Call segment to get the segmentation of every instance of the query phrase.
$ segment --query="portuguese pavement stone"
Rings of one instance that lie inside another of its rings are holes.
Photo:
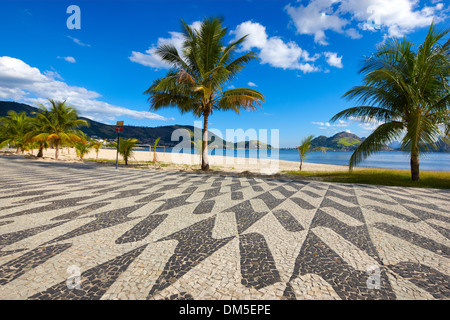
[[[260,300],[329,299],[344,300],[381,299],[450,299],[450,190],[427,189],[330,183],[317,181],[298,181],[206,174],[113,168],[79,163],[52,163],[12,157],[0,157],[0,299],[143,299],[160,300],[239,299]]]

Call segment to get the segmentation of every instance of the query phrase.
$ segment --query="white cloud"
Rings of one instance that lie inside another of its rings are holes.
[[[75,58],[71,57],[72,56],[63,57],[57,56],[58,59],[63,59],[68,62],[72,63],[76,63],[76,62]]]
[[[64,82],[56,80],[55,74],[50,71],[42,73],[36,68],[30,66],[21,60],[10,57],[4,56],[0,58],[0,98],[31,103],[48,103],[47,98],[58,100],[65,100],[79,111],[80,115],[99,121],[103,121],[107,120],[112,121],[118,117],[129,117],[137,119],[162,120],[172,120],[150,112],[144,111],[138,111],[119,106],[112,105],[103,101],[97,99],[101,97],[100,94],[82,87],[71,86]]]
[[[312,122],[312,124],[314,124],[318,125],[322,127],[329,127],[332,125],[328,122],[324,123],[325,122]]]
[[[64,79],[62,77],[57,71],[53,70],[47,70],[49,71],[44,71],[44,75],[48,78],[55,80],[61,80],[63,81]]]
[[[418,0],[312,0],[305,6],[301,4],[297,6],[289,4],[285,8],[299,34],[313,35],[315,42],[324,45],[328,44],[325,32],[332,31],[346,35],[354,39],[359,39],[361,35],[357,29],[351,26],[355,24],[361,30],[369,30],[374,31],[381,30],[384,34],[384,38],[389,37],[400,37],[411,32],[419,28],[429,26],[433,19],[438,22],[443,20],[445,10],[443,3],[434,1],[431,7]]]
[[[307,51],[302,49],[294,41],[286,42],[279,37],[269,37],[264,26],[255,22],[247,21],[238,25],[235,30],[230,33],[235,35],[234,41],[246,35],[248,35],[242,46],[241,50],[249,50],[258,49],[259,51],[258,56],[262,64],[268,64],[274,67],[285,69],[301,70],[305,73],[319,71],[319,68],[308,62],[312,62],[319,58],[320,55],[315,54],[312,58]]]
[[[258,23],[247,21],[238,25],[230,34],[235,36],[234,41],[244,36],[249,35],[241,46],[240,51],[246,51],[254,49],[259,50],[259,57],[262,64],[268,64],[274,67],[285,69],[301,70],[305,73],[321,71],[319,68],[311,64],[321,56],[318,53],[312,56],[305,50],[301,49],[294,41],[286,42],[278,37],[269,37],[266,31],[266,27]],[[161,59],[156,53],[157,47],[164,44],[173,44],[181,55],[182,50],[182,46],[184,38],[182,33],[176,32],[169,32],[171,38],[158,38],[156,45],[153,45],[144,52],[133,51],[129,59],[134,62],[156,69],[166,69],[171,67]],[[191,27],[198,30],[201,24],[200,20],[191,24]]]
[[[350,28],[345,30],[345,34],[349,36],[349,37],[353,39],[357,39],[362,38],[362,36],[358,31],[358,30],[354,28]]]
[[[266,32],[266,27],[258,23],[255,23],[250,21],[246,21],[238,25],[235,30],[231,31],[230,33],[235,35],[235,40],[239,39],[247,35],[246,39],[242,45],[242,51],[247,51],[253,48],[257,48],[261,49],[267,44],[268,36]]]
[[[82,42],[80,42],[82,41],[78,39],[70,36],[66,36],[70,39],[75,43],[81,46],[91,47],[91,45],[90,44],[86,44]]]
[[[248,86],[253,87],[257,87],[257,85],[256,84],[252,82],[248,82]]]
[[[332,0],[313,0],[305,6],[301,5],[295,7],[288,4],[285,9],[291,18],[299,34],[314,35],[315,42],[323,45],[327,45],[325,30],[332,30],[336,32],[342,33],[344,28],[349,22],[334,12],[333,5],[340,1]]]
[[[171,44],[175,46],[180,54],[182,52],[183,34],[176,32],[168,32],[172,36],[169,38],[159,38],[156,46],[153,46],[148,49],[144,53],[133,51],[131,56],[128,58],[132,61],[152,68],[159,69],[167,69],[171,67],[159,57],[156,53],[157,47],[161,45],[167,44]]]
[[[343,120],[339,120],[335,123],[331,124],[328,122],[311,122],[311,123],[319,126],[318,128],[323,130],[331,128],[335,128],[346,127],[350,125],[350,122],[348,122]]]
[[[340,57],[337,56],[337,53],[329,52],[324,52],[324,56],[326,57],[326,62],[331,66],[338,68],[343,68],[342,60],[342,56]]]
[[[359,127],[364,131],[369,132],[371,132],[376,129],[376,128],[380,125],[376,123],[371,123],[366,122],[362,123],[359,123],[358,126]]]
[[[169,32],[171,38],[158,38],[157,44],[150,47],[143,53],[136,51],[132,51],[132,55],[128,58],[132,61],[140,64],[146,66],[156,69],[166,69],[170,68],[170,65],[163,61],[156,53],[157,47],[169,44],[175,46],[179,54],[182,55],[182,49],[184,38],[183,34],[179,32]],[[190,26],[198,31],[201,25],[201,21],[194,21]]]
[[[392,37],[400,37],[413,31],[418,28],[429,26],[434,18],[436,22],[440,21],[442,17],[440,12],[443,8],[443,3],[438,3],[434,6],[428,6],[416,0],[344,0],[340,8],[343,13],[353,13],[353,18],[361,22],[360,27],[363,30],[372,30],[377,27],[382,28],[387,36]]]

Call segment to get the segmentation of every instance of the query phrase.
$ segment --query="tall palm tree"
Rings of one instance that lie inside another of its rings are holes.
[[[46,113],[46,117],[37,117],[31,118],[32,120],[31,127],[29,131],[27,132],[26,137],[29,142],[39,144],[37,156],[38,158],[43,157],[43,152],[44,148],[47,149],[50,145],[49,141],[40,139],[39,141],[35,139],[36,136],[44,132],[45,132],[47,126],[47,122],[42,119],[44,119],[48,117],[48,110],[45,110],[41,109],[37,112],[33,112],[30,114],[35,115],[39,112],[42,113]]]
[[[226,45],[224,38],[228,31],[221,18],[205,18],[198,30],[193,28],[182,21],[182,30],[184,37],[183,52],[179,52],[174,45],[164,44],[158,47],[156,53],[172,68],[165,77],[154,81],[148,90],[143,93],[149,94],[150,110],[156,110],[167,107],[177,107],[181,113],[191,112],[198,117],[203,117],[202,170],[209,170],[208,151],[208,119],[214,110],[232,110],[239,114],[241,109],[253,110],[264,101],[264,96],[258,91],[247,88],[240,88],[224,90],[225,85],[231,81],[244,67],[247,63],[257,58],[254,53],[250,52],[236,58],[235,54],[239,45],[243,43],[246,37],[241,38]]]
[[[1,138],[0,145],[14,144],[16,148],[16,153],[23,152],[25,150],[27,142],[27,133],[32,127],[32,118],[28,117],[25,112],[18,113],[14,111],[9,111],[7,117],[0,117],[0,140]]]
[[[73,107],[66,105],[65,101],[61,102],[59,101],[49,100],[51,106],[48,110],[44,105],[39,104],[40,109],[36,114],[37,121],[42,124],[41,131],[32,138],[36,141],[46,141],[51,143],[55,148],[55,159],[58,159],[59,153],[59,147],[63,144],[84,141],[83,134],[78,128],[81,126],[87,126],[90,124],[86,121],[78,118],[78,113]]]
[[[365,121],[379,124],[375,130],[360,144],[351,157],[349,164],[350,170],[366,157],[375,152],[382,150],[384,146],[397,139],[401,139],[402,149],[410,153],[410,161],[411,177],[413,181],[419,180],[419,155],[433,148],[439,135],[443,134],[439,126],[443,125],[448,130],[449,123],[448,114],[450,102],[449,87],[450,65],[450,40],[443,44],[438,43],[449,31],[437,31],[433,23],[423,43],[414,51],[413,44],[405,39],[401,40],[393,39],[380,46],[374,54],[364,60],[360,73],[364,74],[363,85],[354,87],[343,95],[348,99],[354,99],[361,104],[338,113],[330,121],[335,121],[342,118],[355,118]]]

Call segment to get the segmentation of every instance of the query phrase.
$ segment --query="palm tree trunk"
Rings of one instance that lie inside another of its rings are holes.
[[[205,112],[203,116],[204,116],[203,136],[202,151],[202,162],[201,169],[205,171],[209,170],[208,150],[208,123],[209,113]]]
[[[58,160],[59,154],[59,141],[55,141],[55,160]]]
[[[303,160],[301,157],[300,161],[300,165],[299,169],[301,172],[302,168]]]
[[[44,145],[42,142],[39,147],[39,150],[37,156],[38,158],[43,157],[43,153]]]
[[[417,153],[411,153],[411,158],[410,162],[411,170],[411,175],[412,181],[419,181],[419,154]]]

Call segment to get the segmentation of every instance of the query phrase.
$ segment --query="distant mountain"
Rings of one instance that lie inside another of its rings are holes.
[[[331,137],[321,136],[317,137],[311,141],[311,148],[324,148],[332,150],[349,151],[354,151],[365,138],[360,138],[356,135],[351,133],[344,132],[340,132]],[[439,137],[436,143],[438,148],[436,151],[433,147],[429,147],[430,152],[450,152],[450,139],[445,140],[441,137]],[[401,151],[401,144],[399,141],[394,141],[388,145],[382,150],[386,151]]]
[[[432,152],[450,152],[450,138],[446,139],[444,139],[441,137],[440,136],[436,142],[436,145],[437,149],[431,146],[429,146],[429,150]],[[401,144],[399,141],[395,141],[390,144],[389,143],[389,147],[393,148],[394,150],[401,151]]]
[[[346,132],[340,132],[331,137],[321,136],[317,137],[311,141],[311,148],[324,148],[334,150],[348,151],[352,151],[356,149],[361,143],[363,139],[354,134]]]
[[[7,112],[11,110],[18,112],[16,113],[25,112],[30,115],[32,111],[33,112],[37,110],[37,108],[35,107],[30,106],[26,104],[14,102],[6,101],[0,101],[0,117],[7,116]]]
[[[441,138],[443,137],[439,137],[437,142],[436,144],[438,148],[436,151],[439,152],[450,152],[450,138],[448,138],[444,141],[445,140]]]
[[[134,138],[138,139],[140,144],[153,144],[158,137],[161,137],[158,146],[174,147],[183,140],[181,140],[181,136],[178,141],[171,141],[172,133],[177,129],[187,129],[191,135],[191,141],[193,138],[195,126],[185,125],[177,125],[153,127],[129,126],[125,125],[120,135],[123,139]],[[97,137],[102,139],[113,140],[117,139],[117,134],[115,130],[115,125],[110,125],[88,119],[84,117],[79,118],[85,120],[91,125],[88,127],[81,127],[80,130],[90,137]],[[5,101],[0,101],[0,116],[6,116],[8,111],[12,110],[18,112],[26,112],[29,116],[33,116],[31,112],[36,112],[38,109],[29,105],[21,103]],[[211,144],[224,147],[228,146],[232,148],[233,144],[231,142],[227,142],[211,132],[209,134]],[[254,140],[245,142],[245,149],[256,149],[264,144]],[[234,142],[234,147],[238,147],[238,144]],[[271,149],[271,145],[267,145],[267,149]]]

